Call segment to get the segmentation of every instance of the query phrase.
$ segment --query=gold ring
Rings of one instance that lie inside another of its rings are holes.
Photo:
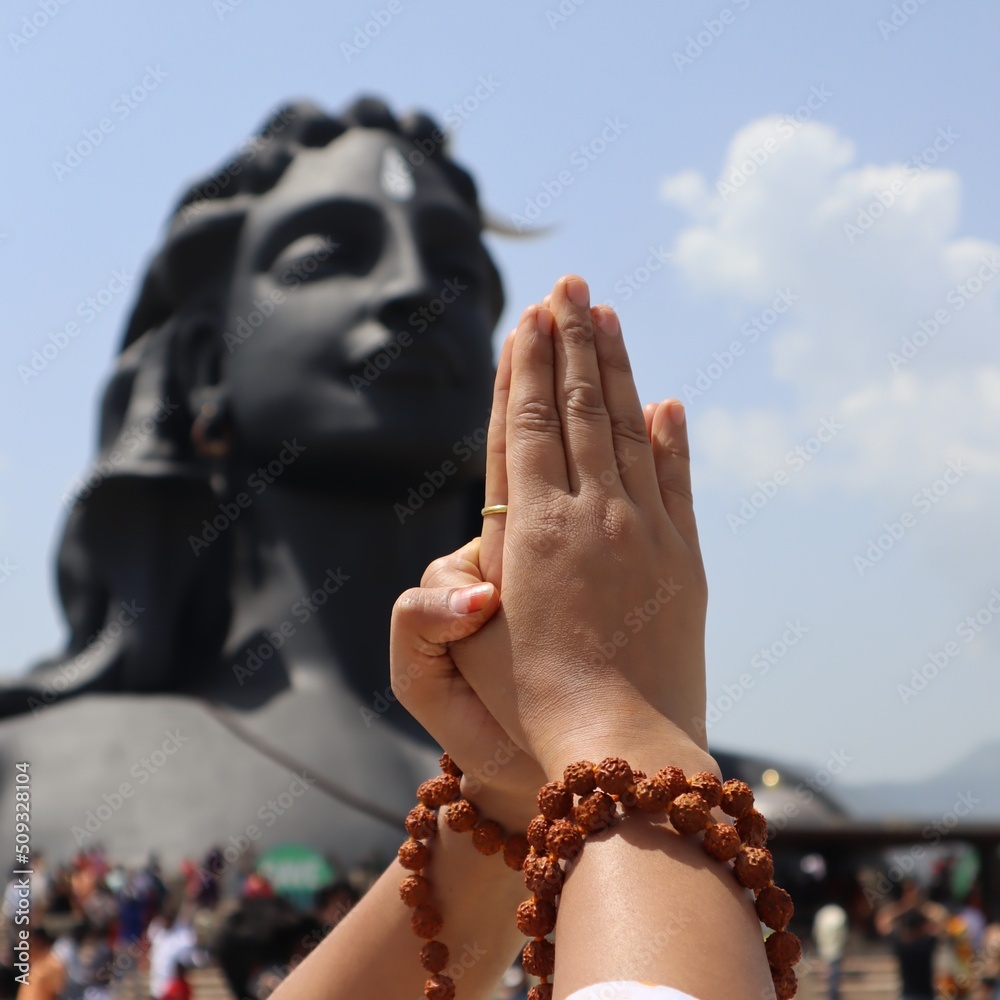
[[[481,514],[484,517],[495,514],[506,514],[508,509],[507,504],[496,504],[494,505],[487,506],[482,509]]]

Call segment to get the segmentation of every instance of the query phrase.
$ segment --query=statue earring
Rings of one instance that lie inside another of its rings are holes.
[[[225,457],[231,449],[232,435],[228,417],[224,407],[217,400],[210,400],[203,403],[191,427],[191,437],[197,454],[205,458],[218,459]]]

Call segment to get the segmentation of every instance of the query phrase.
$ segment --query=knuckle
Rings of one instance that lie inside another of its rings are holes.
[[[411,588],[400,595],[396,600],[393,607],[392,618],[395,623],[401,624],[423,610],[423,592],[421,588]]]
[[[594,340],[594,326],[588,314],[584,316],[572,315],[563,320],[560,326],[560,331],[568,346],[577,346],[591,344]]]
[[[592,418],[605,416],[607,412],[600,387],[585,380],[567,382],[564,391],[565,404],[567,413],[577,417]]]
[[[619,417],[612,420],[612,430],[614,437],[628,444],[633,444],[644,446],[649,445],[644,422],[640,423],[629,417]]]
[[[561,431],[561,425],[557,409],[549,402],[537,399],[533,399],[525,402],[518,410],[511,420],[512,430],[516,433],[543,433],[548,434]]]

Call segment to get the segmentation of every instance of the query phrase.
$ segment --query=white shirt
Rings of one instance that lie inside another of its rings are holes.
[[[150,925],[148,933],[150,942],[149,961],[149,974],[150,992],[153,997],[159,997],[165,990],[174,973],[175,964],[178,960],[189,961],[196,942],[195,932],[191,927],[177,922],[169,929],[155,922]]]
[[[575,992],[566,1000],[697,1000],[690,995],[669,987],[642,984],[634,981],[616,981],[596,984]]]

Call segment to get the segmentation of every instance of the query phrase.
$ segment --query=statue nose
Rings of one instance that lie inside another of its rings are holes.
[[[410,232],[399,234],[386,268],[386,279],[381,292],[381,303],[378,311],[379,317],[388,327],[403,328],[412,312],[431,302],[436,294],[434,274]]]

